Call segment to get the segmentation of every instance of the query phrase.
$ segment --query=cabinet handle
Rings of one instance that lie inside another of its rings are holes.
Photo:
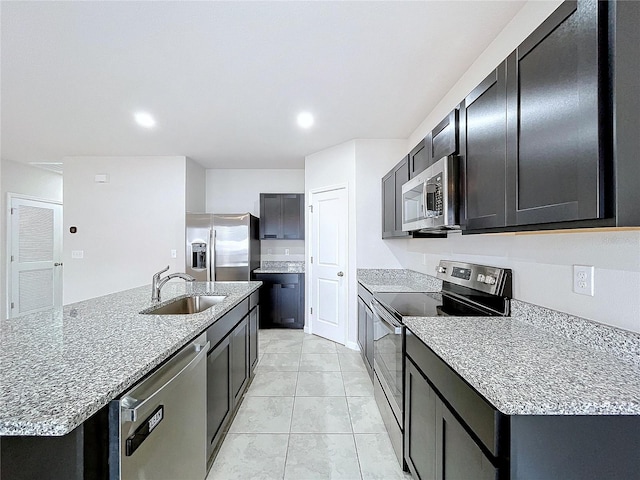
[[[288,289],[295,288],[296,285],[294,284],[283,284],[282,283],[281,288],[286,288]]]
[[[277,235],[275,234],[267,234],[263,235],[263,238],[277,238]]]

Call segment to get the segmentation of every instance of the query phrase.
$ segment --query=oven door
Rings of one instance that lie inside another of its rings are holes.
[[[398,424],[403,425],[403,418],[402,414],[403,404],[404,373],[403,368],[403,331],[405,327],[375,301],[370,304],[374,315],[374,372],[379,380]]]

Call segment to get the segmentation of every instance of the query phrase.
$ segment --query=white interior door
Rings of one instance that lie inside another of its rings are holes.
[[[10,243],[8,295],[9,303],[8,307],[9,316],[13,317],[62,305],[62,205],[53,203],[12,197],[10,216]]]
[[[346,187],[312,194],[311,231],[311,289],[312,303],[311,326],[312,333],[342,344],[346,342],[347,294],[347,265],[348,227],[347,216],[348,208]]]

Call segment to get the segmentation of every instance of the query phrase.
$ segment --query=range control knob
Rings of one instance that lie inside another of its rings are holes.
[[[446,267],[441,266],[437,266],[436,269],[437,273],[446,273]]]
[[[477,281],[480,282],[484,282],[485,280],[485,275],[480,273],[477,276]]]
[[[492,285],[496,283],[496,279],[495,277],[490,275],[486,275],[484,282],[489,285]]]

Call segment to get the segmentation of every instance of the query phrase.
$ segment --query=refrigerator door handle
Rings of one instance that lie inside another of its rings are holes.
[[[215,245],[216,239],[216,233],[215,228],[212,227],[210,230],[209,249],[209,268],[208,281],[215,281],[215,265],[216,243]]]

